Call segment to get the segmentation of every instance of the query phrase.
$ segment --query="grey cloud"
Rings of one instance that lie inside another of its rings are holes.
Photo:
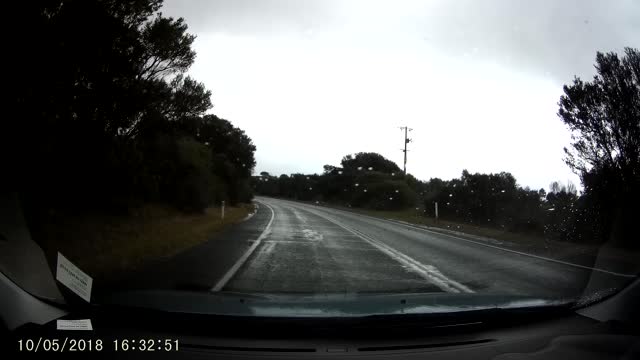
[[[638,47],[640,34],[640,1],[620,0],[611,1],[577,0],[512,1],[508,0],[488,1],[465,0],[448,2],[440,6],[423,28],[426,40],[445,51],[458,55],[470,55],[493,60],[500,64],[551,76],[562,82],[570,80],[573,75],[588,76],[594,72],[593,65],[596,51],[621,51],[624,46]]]
[[[550,77],[562,83],[569,82],[574,75],[591,77],[596,51],[621,51],[624,46],[640,46],[640,1],[630,0],[535,0],[499,0],[487,1],[467,0],[426,2],[414,1],[345,1],[251,0],[216,1],[198,0],[186,1],[168,0],[162,10],[169,15],[184,17],[194,33],[221,31],[239,35],[270,36],[323,28],[340,31],[346,23],[355,24],[361,33],[369,33],[371,37],[383,34],[386,39],[398,39],[424,42],[445,54],[493,61],[502,66]],[[389,45],[381,39],[377,46],[384,48]]]
[[[218,31],[231,33],[239,35],[247,34],[254,35],[263,35],[275,32],[290,31],[298,31],[311,27],[324,25],[331,22],[332,15],[331,10],[335,0],[323,1],[273,0],[166,0],[162,9],[169,16],[185,18],[192,32],[214,32]]]

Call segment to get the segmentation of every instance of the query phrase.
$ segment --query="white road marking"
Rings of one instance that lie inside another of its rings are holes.
[[[216,292],[221,290],[226,284],[235,274],[246,261],[253,252],[261,242],[265,238],[270,234],[271,230],[271,226],[275,216],[274,210],[267,203],[262,203],[271,210],[271,218],[263,231],[259,237],[243,255],[225,274],[216,284],[211,290],[212,292]]]
[[[462,292],[469,293],[473,293],[473,290],[462,284],[445,276],[435,267],[430,265],[426,265],[378,241],[373,239],[366,235],[354,229],[352,229],[330,218],[307,209],[308,211],[329,221],[360,238],[401,264],[407,269],[419,274],[444,291],[449,292],[458,293]]]
[[[267,256],[271,254],[274,250],[276,243],[274,242],[265,242],[265,246],[263,246],[262,250],[260,253],[261,256]]]
[[[311,229],[303,229],[302,231],[305,238],[311,241],[322,241],[323,239],[323,235]]]
[[[298,211],[294,208],[295,209],[292,209],[294,214],[299,221],[305,224],[307,224],[307,220],[305,216],[304,216]]]
[[[304,244],[304,242],[300,240],[266,240],[262,242],[265,243],[269,243],[274,242],[272,243],[291,244]],[[343,244],[350,244],[354,243],[356,244],[360,244],[362,243],[361,239],[358,238],[357,240],[340,240],[332,247],[340,247],[345,245]],[[353,237],[353,235],[351,234],[347,236]],[[327,246],[331,246],[329,245],[324,245]],[[252,242],[254,241],[249,241]]]
[[[256,211],[257,213],[258,206],[259,205],[255,204],[253,212],[252,212],[248,214],[247,215],[242,221],[244,221],[248,220],[255,215]]]
[[[472,240],[423,228],[419,226],[393,220],[378,218],[362,214],[326,207],[329,209],[336,211],[380,221],[386,222],[397,225],[403,226],[422,231],[455,239],[472,243],[483,246],[500,250],[507,252],[542,260],[561,264],[608,274],[621,277],[634,278],[638,275],[636,274],[626,274],[578,264],[527,253],[509,249]]]

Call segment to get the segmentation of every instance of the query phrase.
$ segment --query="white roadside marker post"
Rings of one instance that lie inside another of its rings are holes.
[[[221,219],[224,220],[225,210],[225,201],[222,201],[221,206]]]

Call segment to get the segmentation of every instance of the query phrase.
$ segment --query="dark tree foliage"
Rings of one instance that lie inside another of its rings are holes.
[[[496,174],[472,174],[464,169],[461,178],[448,181],[443,181],[439,179],[432,179],[428,185],[425,208],[428,214],[434,216],[435,211],[433,203],[438,201],[439,207],[439,216],[445,219],[449,219],[482,226],[497,227],[509,231],[542,232],[542,226],[538,221],[541,202],[538,192],[522,188],[517,185],[516,180],[510,173],[503,172]]]
[[[565,149],[567,162],[581,177],[585,190],[585,207],[589,209],[588,220],[594,224],[593,230],[602,240],[637,246],[639,242],[631,240],[635,237],[633,229],[637,205],[640,198],[640,52],[636,49],[626,48],[623,58],[614,53],[597,53],[595,66],[597,73],[590,82],[575,78],[572,84],[564,86],[564,95],[560,97],[558,115],[573,133],[571,148]]]
[[[74,210],[101,209],[126,210],[134,205],[149,201],[170,203],[186,210],[201,210],[215,202],[225,200],[233,203],[251,199],[249,180],[254,164],[255,147],[245,133],[225,120],[205,114],[211,107],[211,94],[202,83],[184,75],[196,57],[191,47],[194,40],[183,19],[164,17],[160,11],[162,0],[51,0],[19,2],[12,14],[28,31],[18,31],[14,38],[16,49],[10,73],[13,87],[8,104],[20,116],[4,124],[8,138],[3,144],[14,156],[5,162],[12,181],[32,207]]]
[[[403,210],[416,207],[416,212],[431,218],[435,218],[435,202],[439,205],[439,219],[455,222],[460,228],[468,225],[494,228],[505,231],[531,235],[542,238],[583,243],[594,243],[599,241],[594,232],[594,224],[587,221],[592,211],[588,206],[588,197],[579,196],[573,184],[563,185],[557,182],[552,183],[548,193],[545,189],[534,190],[520,187],[512,174],[505,172],[494,174],[472,174],[465,170],[460,178],[449,180],[433,178],[425,182],[419,180],[409,174],[379,172],[359,165],[354,170],[325,164],[323,174],[297,174],[274,176],[266,172],[252,178],[252,184],[257,194],[306,201],[316,201],[352,207],[379,210]]]
[[[190,48],[196,37],[187,33],[187,26],[182,18],[176,19],[163,17],[160,12],[154,19],[145,23],[141,33],[143,51],[139,63],[139,76],[145,79],[156,79],[164,77],[171,74],[185,72],[192,64],[195,59],[196,53]]]
[[[254,177],[253,184],[258,194],[308,201],[326,201],[347,206],[360,207],[381,210],[398,210],[415,205],[417,199],[414,189],[410,187],[411,181],[404,177],[396,164],[377,153],[359,153],[354,156],[349,154],[343,158],[341,163],[342,167],[330,165],[324,165],[322,175],[312,174],[308,175],[302,174],[281,175],[278,177],[272,176],[265,172],[258,177]],[[415,178],[411,177],[415,183]]]
[[[623,181],[628,182],[635,181],[640,175],[640,53],[637,49],[625,48],[625,55],[621,60],[616,53],[598,53],[596,57],[596,69],[598,73],[591,82],[585,82],[578,78],[574,79],[573,84],[564,86],[565,95],[561,96],[559,104],[560,108],[558,113],[560,117],[573,133],[572,150],[566,149],[568,165],[582,173],[586,173],[592,168],[610,168],[618,172]]]
[[[385,158],[381,155],[376,153],[369,153],[361,152],[354,155],[348,155],[342,158],[341,164],[344,170],[349,171],[356,171],[369,170],[369,168],[374,171],[390,174],[393,173],[400,173],[400,168],[395,163]]]

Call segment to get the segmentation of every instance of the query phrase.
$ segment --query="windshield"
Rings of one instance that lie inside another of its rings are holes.
[[[640,245],[635,227],[640,190],[640,3],[628,1],[311,1],[59,0],[20,4],[18,14],[25,30],[16,35],[17,56],[12,67],[11,105],[16,108],[5,170],[12,184],[4,197],[0,270],[32,294],[68,302],[138,304],[134,292],[160,307],[182,297],[196,302],[194,295],[253,296],[279,306],[279,315],[319,299],[348,299],[351,309],[374,309],[374,299],[411,295],[425,302],[412,303],[413,312],[451,311],[457,308],[574,302],[614,293],[636,278],[640,267]]]

